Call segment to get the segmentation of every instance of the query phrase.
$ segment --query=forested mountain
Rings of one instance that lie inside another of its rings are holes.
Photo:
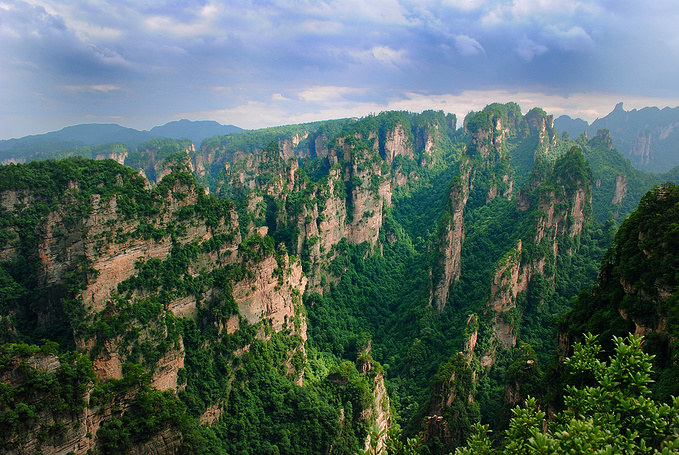
[[[389,112],[374,116],[238,132],[205,140],[197,150],[189,140],[152,140],[131,150],[113,147],[92,158],[114,157],[119,161],[72,158],[0,167],[1,284],[0,429],[3,452],[84,453],[355,453],[359,451],[446,454],[465,444],[474,423],[481,421],[500,435],[510,425],[511,409],[531,395],[558,412],[563,358],[584,330],[596,330],[608,349],[611,335],[640,327],[650,336],[667,380],[660,382],[661,399],[676,392],[670,366],[674,348],[661,327],[672,327],[674,308],[656,299],[637,315],[638,301],[674,290],[666,277],[654,295],[653,273],[674,265],[652,253],[656,247],[671,256],[673,238],[640,247],[655,262],[646,264],[620,240],[637,238],[627,221],[607,254],[618,225],[637,205],[643,194],[668,176],[640,173],[614,149],[611,134],[604,129],[592,137],[558,135],[552,117],[537,108],[523,115],[518,105],[509,102],[470,113],[458,129],[456,116],[439,112]],[[624,253],[636,258],[629,280],[611,276],[629,296],[621,307],[587,303],[604,259],[597,286],[607,286],[606,271]],[[671,214],[650,235],[672,230]],[[651,194],[671,194],[672,185]],[[657,209],[645,195],[650,215]]]
[[[169,122],[161,126],[152,127],[148,132],[155,136],[178,139],[186,138],[192,141],[197,146],[201,144],[203,140],[210,138],[217,135],[227,135],[234,132],[243,131],[243,129],[232,125],[223,125],[215,121],[190,121],[186,119]]]
[[[561,116],[555,122],[556,128],[560,131],[568,131],[572,137],[576,137],[586,132],[592,138],[599,130],[604,129],[611,131],[614,146],[623,156],[627,157],[636,168],[648,172],[666,172],[679,165],[679,111],[679,107],[658,109],[657,107],[648,107],[638,110],[625,111],[622,103],[618,103],[612,112],[606,116],[596,120],[590,125],[586,121],[579,119],[573,119],[568,116]]]
[[[27,162],[33,160],[56,159],[72,156],[100,159],[107,154],[113,154],[115,159],[129,152],[134,152],[139,145],[150,141],[164,138],[179,139],[188,139],[198,146],[204,139],[219,135],[225,135],[242,129],[232,125],[222,125],[213,121],[191,121],[183,119],[160,126],[154,127],[149,131],[142,131],[113,124],[84,124],[69,126],[57,131],[15,139],[0,140],[0,160],[3,164]]]
[[[679,243],[677,232],[679,190],[672,182],[656,187],[642,198],[638,208],[622,223],[602,261],[597,283],[591,290],[583,290],[574,301],[574,309],[558,318],[559,336],[558,362],[543,378],[543,386],[548,392],[526,400],[525,406],[515,408],[502,445],[494,447],[488,435],[489,425],[476,425],[467,448],[458,448],[456,454],[569,453],[679,453],[679,412],[677,354],[677,250]],[[539,380],[532,365],[528,365],[531,356],[525,354],[526,364],[519,364],[511,376],[520,391],[530,385],[532,394]],[[521,348],[529,355],[531,351],[525,346]]]
[[[52,152],[72,149],[78,147],[102,145],[109,143],[121,143],[127,146],[133,146],[156,137],[147,131],[139,131],[131,128],[127,128],[114,124],[82,124],[66,127],[58,131],[12,139],[0,141],[0,148],[4,160],[13,159],[18,162],[27,161],[26,157],[39,153],[44,155]]]

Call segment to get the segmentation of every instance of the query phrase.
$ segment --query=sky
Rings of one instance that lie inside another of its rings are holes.
[[[143,130],[177,119],[212,120],[249,129],[346,117],[360,117],[391,109],[420,112],[429,108],[457,114],[460,122],[469,111],[482,109],[488,103],[516,101],[524,112],[537,105],[556,117],[563,114],[592,121],[609,113],[619,101],[626,110],[648,106],[679,107],[679,0],[312,0],[230,1],[166,0],[0,0],[0,140],[45,132],[80,123],[114,123]]]

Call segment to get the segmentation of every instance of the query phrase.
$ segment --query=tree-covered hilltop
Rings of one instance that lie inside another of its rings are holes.
[[[555,131],[552,117],[537,107],[524,115],[517,104],[508,102],[468,114],[458,130],[455,116],[441,112],[387,112],[366,117],[241,132],[205,141],[199,151],[183,140],[154,140],[116,156],[121,163],[74,158],[0,167],[0,279],[2,342],[0,425],[6,450],[48,451],[67,446],[77,453],[147,450],[154,446],[159,453],[336,453],[377,452],[447,454],[464,445],[478,421],[499,436],[516,426],[512,411],[530,396],[558,412],[567,378],[558,360],[585,330],[599,331],[604,348],[609,350],[610,334],[601,328],[608,320],[614,330],[638,327],[654,311],[671,316],[671,303],[647,306],[649,314],[634,312],[652,296],[650,273],[673,264],[649,252],[653,264],[634,264],[630,277],[618,282],[625,292],[642,282],[650,286],[624,297],[622,307],[586,314],[596,308],[581,291],[595,287],[600,263],[629,252],[607,253],[618,225],[659,178],[636,171],[612,147],[608,132],[572,139]],[[671,359],[658,355],[660,401],[671,392]],[[647,348],[656,353],[669,348],[671,335],[646,331]],[[634,213],[617,234],[634,240]],[[671,232],[671,221],[658,219],[653,232]],[[639,236],[642,251],[663,247]],[[629,257],[641,263],[640,252]]]

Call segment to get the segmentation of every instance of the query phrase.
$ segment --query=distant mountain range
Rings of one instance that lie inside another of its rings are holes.
[[[200,121],[193,121],[182,119],[183,120],[169,122],[164,125],[151,128],[152,129],[148,132],[156,137],[166,137],[176,139],[189,138],[196,146],[200,146],[203,140],[209,138],[219,135],[225,135],[244,130],[234,125],[223,125],[215,121],[208,120]]]
[[[122,143],[130,147],[134,147],[143,142],[159,138],[190,139],[198,148],[204,139],[219,135],[224,135],[244,130],[234,125],[223,125],[215,121],[190,121],[182,118],[182,120],[169,122],[161,126],[154,127],[149,131],[123,127],[116,124],[82,124],[66,127],[60,130],[43,134],[28,136],[16,139],[0,140],[0,152],[12,151],[22,154],[46,153],[79,147],[100,145],[110,143]]]
[[[564,115],[555,120],[555,128],[562,133],[566,130],[573,139],[585,133],[589,137],[595,137],[599,129],[606,129],[610,131],[614,147],[638,169],[647,172],[666,172],[679,164],[679,107],[661,109],[649,106],[639,110],[624,111],[623,103],[618,103],[611,113],[590,123],[584,120]],[[113,143],[121,143],[128,147],[135,148],[142,143],[157,138],[188,139],[198,148],[204,140],[219,135],[226,135],[244,130],[234,125],[223,125],[215,121],[191,121],[184,119],[153,127],[148,131],[128,128],[115,124],[83,124],[66,127],[58,131],[6,140],[0,140],[0,163],[50,157],[55,153],[82,147],[90,147]]]
[[[611,133],[614,147],[623,155],[628,158],[636,168],[648,172],[666,172],[679,164],[679,107],[660,109],[656,107],[648,107],[638,110],[625,111],[622,103],[618,103],[612,112],[606,116],[596,120],[591,124],[579,118],[575,119],[565,115],[555,119],[555,127],[559,132],[568,131],[569,135],[574,138],[586,132],[589,137],[595,137],[599,129],[608,129]]]

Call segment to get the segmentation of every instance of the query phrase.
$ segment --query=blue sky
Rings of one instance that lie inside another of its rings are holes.
[[[79,123],[115,123],[144,130],[180,118],[195,120],[209,119],[246,128],[253,128],[369,114],[397,108],[417,112],[430,108],[456,113],[459,118],[492,102],[517,101],[525,111],[536,105],[557,116],[565,113],[591,121],[608,113],[621,100],[627,110],[649,106],[679,106],[679,3],[675,0],[443,0],[252,1],[60,0],[0,0],[0,139],[46,132]]]

